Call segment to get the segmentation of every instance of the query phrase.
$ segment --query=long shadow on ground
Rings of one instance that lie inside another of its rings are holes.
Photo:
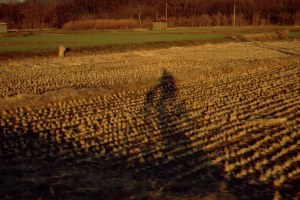
[[[43,130],[35,128],[34,122],[30,124],[5,124],[0,126],[0,136],[1,142],[0,153],[0,199],[273,199],[275,189],[271,186],[259,184],[249,184],[246,180],[232,178],[225,173],[222,165],[213,165],[209,160],[208,156],[209,152],[204,151],[200,145],[196,145],[191,139],[192,134],[203,125],[195,122],[190,118],[184,101],[177,98],[180,91],[176,86],[174,76],[164,69],[160,82],[146,94],[143,112],[144,127],[148,127],[144,133],[140,128],[137,136],[141,136],[139,140],[133,141],[127,139],[124,146],[128,145],[132,149],[138,148],[137,152],[120,154],[113,153],[116,147],[112,147],[112,142],[103,142],[91,134],[92,141],[97,141],[99,145],[87,148],[78,141],[72,141],[66,137],[55,138],[55,134],[63,131],[63,127],[55,127]],[[93,155],[102,149],[106,149],[106,153],[97,156]],[[75,130],[79,127],[71,127]]]

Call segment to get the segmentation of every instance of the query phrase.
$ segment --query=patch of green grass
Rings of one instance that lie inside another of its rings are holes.
[[[255,27],[251,26],[233,27],[229,26],[227,27],[216,27],[176,28],[171,28],[167,30],[160,31],[148,30],[144,29],[138,30],[117,30],[112,31],[106,30],[102,31],[96,30],[68,31],[62,30],[32,31],[21,31],[18,33],[11,33],[6,37],[0,37],[0,52],[19,52],[43,50],[55,50],[60,45],[64,45],[67,47],[75,49],[82,48],[116,46],[119,48],[121,46],[134,46],[142,44],[165,43],[175,44],[178,42],[186,42],[221,41],[226,39],[230,35],[235,35],[256,33],[275,32],[278,30],[285,29],[293,30],[296,27],[278,26],[259,26]],[[289,37],[300,37],[298,32],[291,32]]]
[[[37,34],[26,36],[18,36],[6,37],[0,38],[0,52],[18,51],[22,51],[54,49],[60,45],[64,45],[71,48],[88,47],[104,46],[111,45],[134,44],[138,44],[158,42],[190,41],[193,41],[209,39],[220,39],[225,38],[225,34],[204,34],[192,33],[186,34],[180,33],[149,31],[145,31],[143,32],[139,31],[101,32],[87,32],[76,33],[70,34],[69,33],[63,34]]]
[[[289,35],[290,37],[295,38],[300,38],[300,32],[290,32]]]

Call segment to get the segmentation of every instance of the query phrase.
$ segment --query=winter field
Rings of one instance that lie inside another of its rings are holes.
[[[194,199],[212,200],[219,199],[287,199],[296,200],[300,198],[300,41],[252,42],[238,42],[218,44],[208,44],[190,47],[174,47],[165,49],[130,51],[119,53],[70,56],[63,58],[47,57],[14,59],[0,62],[0,199]]]

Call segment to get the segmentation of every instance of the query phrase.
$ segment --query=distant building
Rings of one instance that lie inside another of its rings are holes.
[[[7,33],[7,23],[0,22],[0,34],[3,33]]]
[[[153,22],[153,30],[166,30],[167,28],[167,22],[165,21],[155,21],[157,22]]]

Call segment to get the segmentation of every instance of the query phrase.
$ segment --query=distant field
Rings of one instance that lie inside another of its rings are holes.
[[[175,28],[164,31],[140,30],[101,31],[64,31],[60,30],[46,31],[29,31],[11,32],[5,37],[0,37],[0,53],[5,52],[45,50],[55,50],[59,44],[72,48],[105,47],[111,45],[125,45],[153,43],[157,43],[193,41],[204,41],[208,40],[215,41],[221,41],[226,39],[230,35],[234,35],[250,33],[273,32],[277,30],[285,29],[294,30],[298,28],[294,27],[281,27],[272,26],[268,27],[213,27],[191,28]],[[299,32],[291,33],[291,37],[299,37]]]
[[[16,51],[39,50],[47,50],[56,49],[58,45],[64,45],[68,47],[74,48],[83,47],[96,47],[103,46],[112,45],[119,44],[117,45],[135,44],[161,42],[187,41],[191,41],[209,39],[221,39],[225,38],[225,34],[206,34],[190,33],[186,34],[182,33],[165,32],[145,31],[121,31],[119,32],[85,32],[63,33],[56,33],[36,34],[25,36],[16,36],[0,38],[0,52]]]

